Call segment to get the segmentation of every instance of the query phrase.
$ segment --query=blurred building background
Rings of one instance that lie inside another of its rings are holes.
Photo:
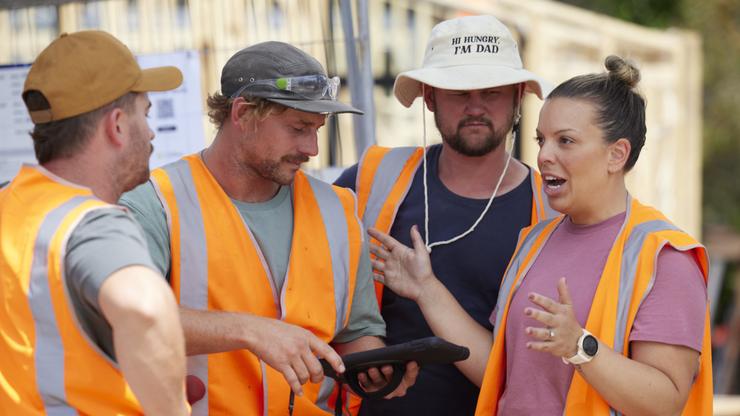
[[[378,0],[366,2],[370,51],[368,55],[374,83],[376,143],[387,146],[416,145],[422,142],[421,99],[407,110],[392,96],[392,82],[397,73],[420,65],[430,30],[439,21],[465,14],[493,14],[510,27],[519,41],[526,67],[555,85],[576,74],[602,71],[604,57],[614,53],[636,60],[644,75],[639,87],[648,100],[648,141],[633,173],[629,177],[631,191],[640,199],[661,209],[681,227],[696,235],[701,235],[701,54],[699,37],[693,32],[678,30],[653,30],[556,2],[543,0],[453,1]],[[0,10],[0,39],[9,40],[0,43],[0,64],[29,62],[60,33],[95,28],[106,30],[118,37],[137,54],[195,49],[200,52],[203,98],[219,89],[220,69],[232,54],[245,46],[265,40],[281,40],[295,44],[327,63],[330,72],[338,73],[347,85],[348,70],[339,1],[321,0],[109,0],[91,2],[37,1],[45,6]],[[312,163],[313,169],[332,165],[345,166],[356,162],[359,153],[351,123],[356,116],[339,116],[341,138],[330,145],[326,129],[320,154]],[[540,102],[530,97],[524,105],[522,138],[517,150],[527,164],[535,165],[536,146],[533,140]],[[440,141],[431,117],[426,117],[430,142]],[[205,136],[209,141],[214,133],[204,116]],[[343,88],[343,98],[348,100],[348,88]]]
[[[396,73],[420,66],[428,36],[434,24],[449,18],[471,14],[493,14],[503,21],[517,37],[525,66],[554,85],[577,74],[603,71],[603,58],[612,53],[635,60],[643,74],[639,88],[648,101],[646,145],[633,172],[628,177],[628,187],[638,199],[658,207],[685,230],[700,237],[703,231],[702,200],[703,124],[704,98],[708,96],[703,77],[702,37],[695,31],[672,28],[650,28],[559,2],[542,0],[183,0],[20,1],[4,0],[0,5],[0,64],[30,63],[37,54],[60,33],[99,28],[111,32],[129,46],[135,54],[195,50],[200,55],[203,107],[207,94],[219,90],[220,69],[232,54],[248,45],[267,40],[279,40],[295,44],[324,62],[330,73],[342,76],[341,99],[350,101],[348,85],[355,88],[351,99],[371,116],[363,122],[358,116],[340,115],[325,128],[320,139],[320,155],[309,163],[313,169],[354,164],[368,141],[387,146],[422,145],[422,107],[419,99],[408,110],[398,103],[391,92]],[[717,241],[719,256],[709,293],[715,301],[725,295],[733,305],[732,283],[739,279],[740,246],[732,246],[737,236],[731,225],[720,229],[729,240]],[[738,390],[736,367],[739,317],[727,306],[720,308],[724,323],[716,388],[720,394]],[[532,140],[541,102],[529,96],[524,105],[522,138],[514,152],[530,165],[536,166],[536,145]],[[728,33],[728,57],[737,64],[737,31]],[[737,6],[729,6],[730,1],[711,0],[727,10],[736,25],[740,18]],[[440,142],[431,116],[426,117],[429,143]],[[368,77],[372,80],[372,94],[363,99],[356,94]],[[204,141],[209,142],[215,131],[203,114]],[[591,1],[595,4],[620,3],[639,11],[639,2]],[[729,284],[722,285],[724,275],[733,276]]]

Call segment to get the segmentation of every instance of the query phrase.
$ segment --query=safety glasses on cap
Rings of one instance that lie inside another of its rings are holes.
[[[245,91],[249,91],[254,92],[256,96],[262,96],[259,92],[253,90],[262,90],[264,93],[264,89],[282,91],[288,91],[300,97],[311,100],[319,100],[328,98],[333,101],[336,100],[340,84],[340,79],[336,76],[330,78],[321,74],[311,75],[293,77],[284,77],[269,79],[257,80],[251,79],[234,93],[229,98],[235,98],[241,95]]]

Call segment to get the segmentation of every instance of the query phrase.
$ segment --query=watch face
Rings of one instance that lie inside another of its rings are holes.
[[[598,342],[595,337],[591,335],[587,335],[583,340],[583,351],[588,355],[592,357],[597,353],[598,347]]]

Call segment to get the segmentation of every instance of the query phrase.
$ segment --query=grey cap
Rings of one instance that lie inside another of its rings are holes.
[[[348,113],[364,114],[360,110],[325,96],[319,99],[312,99],[297,94],[291,91],[274,88],[259,84],[260,81],[284,78],[314,75],[327,75],[322,65],[314,58],[305,52],[289,44],[275,41],[269,41],[250,46],[239,51],[230,58],[223,68],[221,78],[221,93],[225,96],[230,97],[243,90],[243,95],[262,98],[301,111],[324,114],[333,113]]]

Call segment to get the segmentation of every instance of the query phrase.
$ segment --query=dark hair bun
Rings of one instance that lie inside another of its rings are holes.
[[[610,55],[605,60],[604,65],[609,72],[609,76],[622,82],[631,88],[634,88],[640,80],[640,71],[631,63],[615,55]]]

